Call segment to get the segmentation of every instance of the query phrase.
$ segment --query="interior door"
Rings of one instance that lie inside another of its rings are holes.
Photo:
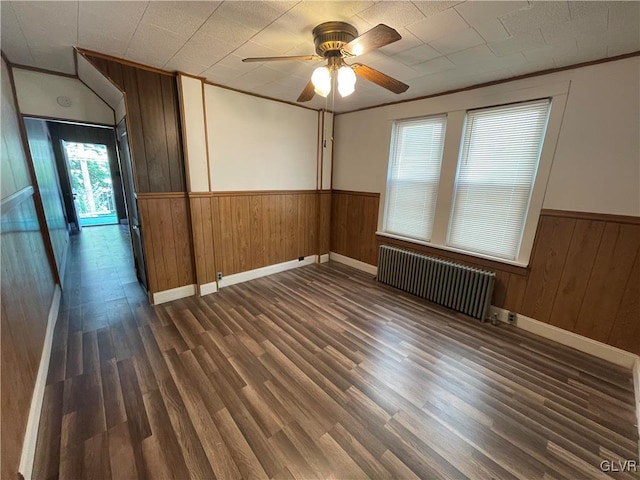
[[[130,231],[137,277],[141,284],[148,290],[145,258],[142,237],[143,233],[140,223],[131,158],[127,134],[125,118],[118,124],[116,133],[120,159],[120,167],[122,175]]]

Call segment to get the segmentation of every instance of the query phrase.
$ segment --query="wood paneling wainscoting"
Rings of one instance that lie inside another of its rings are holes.
[[[640,275],[640,218],[600,215],[586,215],[582,213],[544,211],[540,221],[526,285],[521,303],[512,304],[514,310],[533,318],[640,355],[640,307],[639,303]]]
[[[331,252],[337,253],[371,265],[377,265],[378,254],[375,233],[377,229],[379,202],[380,195],[376,193],[343,191],[339,190],[332,190],[330,229],[331,234],[330,247]]]
[[[189,204],[186,193],[156,193],[138,194],[137,199],[142,228],[142,235],[145,251],[149,290],[151,294],[195,283],[195,270],[193,262],[193,250],[191,237]]]
[[[528,269],[381,236],[376,237],[378,205],[378,195],[359,192],[333,191],[331,230],[331,251],[377,266],[377,249],[381,244],[398,246],[495,272],[497,277],[492,304],[500,307],[636,354],[640,354],[640,228],[640,218],[579,212],[543,210],[538,226],[534,247]]]
[[[0,245],[2,270],[1,299],[1,389],[2,461],[1,478],[16,478],[21,455],[28,415],[44,344],[48,315],[54,293],[55,281],[47,255],[34,202],[34,190],[31,185],[2,200],[1,231]]]
[[[318,230],[323,231],[326,244],[328,222],[325,214],[322,218],[319,214],[319,205],[323,202],[327,206],[329,195],[313,190],[296,191],[201,192],[189,193],[192,214],[195,257],[199,285],[214,282],[218,271],[225,276],[256,269],[316,254],[322,247],[318,237]]]

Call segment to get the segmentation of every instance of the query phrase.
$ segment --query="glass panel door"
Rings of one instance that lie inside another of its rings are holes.
[[[114,199],[114,195],[108,153],[106,145],[62,141],[68,162],[74,198],[77,203],[79,216],[82,226],[117,224],[118,220]]]

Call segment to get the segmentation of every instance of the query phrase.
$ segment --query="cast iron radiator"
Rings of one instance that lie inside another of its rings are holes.
[[[378,281],[444,306],[484,321],[488,316],[495,280],[495,273],[477,269],[421,254],[384,245],[380,246],[377,276]]]

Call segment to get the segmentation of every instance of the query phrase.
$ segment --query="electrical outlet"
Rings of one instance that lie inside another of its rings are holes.
[[[515,324],[517,319],[517,314],[514,312],[508,312],[508,316],[507,319],[509,324]]]
[[[298,258],[299,261],[303,261],[304,259],[304,257],[302,256]]]
[[[218,272],[217,275],[217,280],[222,280],[223,274],[222,276],[222,272]]]

